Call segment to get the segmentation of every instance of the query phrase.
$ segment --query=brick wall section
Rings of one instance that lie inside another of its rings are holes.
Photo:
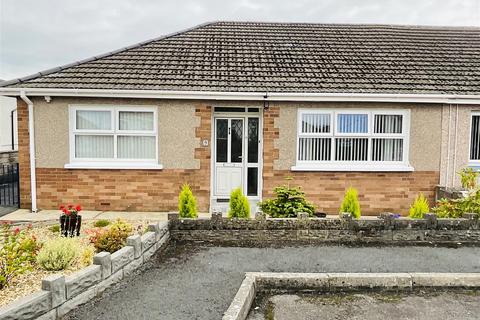
[[[189,183],[194,193],[197,197],[199,211],[207,211],[209,207],[210,195],[210,147],[199,146],[195,151],[195,158],[200,161],[200,169],[131,170],[94,170],[51,168],[37,168],[37,204],[39,209],[55,209],[62,203],[80,203],[88,210],[143,211],[167,211],[176,210],[178,205],[178,194],[182,183]],[[19,136],[21,187],[21,208],[30,208],[28,150],[28,130],[24,133],[24,126],[28,126],[28,119],[22,108],[19,108]],[[210,140],[211,132],[211,107],[200,103],[196,108],[195,115],[200,118],[200,127],[196,129],[196,136],[201,140],[206,139]]]
[[[275,140],[282,134],[276,126],[275,119],[279,117],[279,107],[271,106],[264,114],[264,145],[263,198],[273,197],[273,188],[286,183],[285,178],[292,177],[291,185],[300,185],[306,193],[307,198],[315,204],[318,211],[334,214],[338,213],[345,189],[352,186],[358,189],[362,213],[366,215],[378,215],[379,212],[388,211],[408,215],[408,209],[417,194],[421,192],[434,204],[434,190],[439,181],[439,171],[391,172],[294,172],[288,170],[274,170],[273,165],[279,154],[279,150],[275,148]]]
[[[31,209],[30,178],[30,167],[29,144],[28,114],[28,107],[26,103],[18,97],[17,102],[17,111],[18,133],[18,147],[19,153],[18,157],[19,161],[20,196],[20,207]]]

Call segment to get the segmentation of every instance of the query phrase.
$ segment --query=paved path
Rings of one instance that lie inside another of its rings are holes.
[[[227,309],[247,271],[280,272],[462,272],[480,272],[480,248],[467,247],[458,249],[425,247],[387,247],[383,248],[367,247],[318,246],[275,248],[247,248],[195,246],[191,244],[172,246],[165,254],[157,256],[143,272],[106,291],[102,299],[92,301],[71,313],[66,319],[221,319],[222,314]]]
[[[161,221],[166,221],[168,217],[168,212],[130,212],[108,211],[82,211],[81,213],[83,219],[107,219],[111,220],[120,218],[126,220],[138,220]],[[57,220],[60,214],[60,210],[42,210],[37,213],[31,213],[30,210],[22,209],[16,209],[12,212],[3,216],[0,215],[0,221],[4,221],[21,222],[25,221],[32,222],[40,222]],[[210,214],[206,213],[199,213],[199,217],[210,217]]]
[[[3,218],[2,217],[7,215],[19,209],[15,207],[6,207],[0,206],[0,222]]]

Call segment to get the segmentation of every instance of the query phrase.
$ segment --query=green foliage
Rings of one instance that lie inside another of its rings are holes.
[[[110,221],[105,219],[100,219],[102,220],[97,220],[94,224],[94,226],[98,228],[102,228],[107,226],[110,225]]]
[[[463,168],[458,174],[460,177],[461,183],[463,188],[468,190],[472,190],[476,188],[477,186],[477,181],[480,175],[480,172],[475,170],[472,168]]]
[[[198,217],[197,208],[196,198],[194,196],[189,185],[188,184],[184,184],[179,195],[178,205],[179,213],[180,217],[185,218],[196,218]]]
[[[420,219],[424,218],[424,215],[429,212],[430,208],[427,200],[422,193],[418,196],[417,196],[410,208],[409,211],[409,217],[415,219]]]
[[[81,249],[77,240],[77,239],[65,237],[57,237],[59,238],[51,239],[46,241],[43,246],[40,250],[37,256],[37,263],[44,269],[50,271],[56,271],[68,269],[75,261],[81,254]]]
[[[56,224],[51,226],[50,226],[49,230],[53,233],[59,233],[60,231],[60,225]]]
[[[458,218],[462,217],[464,213],[475,213],[480,216],[480,190],[470,193],[467,197],[458,199],[442,199],[437,202],[437,207],[433,208],[433,212],[440,218]]]
[[[274,188],[275,198],[266,200],[258,204],[262,211],[272,217],[277,218],[293,218],[297,217],[297,214],[302,212],[307,213],[311,216],[313,216],[315,210],[314,205],[309,202],[305,199],[305,193],[298,187],[290,187],[289,185],[285,185]]]
[[[13,231],[10,230],[11,228],[10,224],[3,224],[3,240],[0,246],[0,289],[10,284],[15,277],[32,269],[32,265],[35,260],[35,255],[38,250],[38,244],[34,235],[30,233],[30,227],[25,230],[21,230],[17,228]]]
[[[127,237],[132,234],[133,230],[132,225],[124,221],[119,219],[109,227],[103,231],[97,232],[93,244],[97,252],[106,251],[112,253],[120,249],[125,246]]]
[[[361,215],[361,211],[360,206],[358,199],[358,192],[355,188],[351,187],[349,187],[346,191],[343,201],[340,208],[340,214],[343,213],[350,213],[354,218],[359,219]]]
[[[230,209],[228,213],[228,217],[231,218],[250,218],[250,206],[247,198],[242,192],[240,188],[236,188],[231,192],[230,201]]]

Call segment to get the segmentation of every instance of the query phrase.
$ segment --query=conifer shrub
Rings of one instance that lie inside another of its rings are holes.
[[[416,197],[409,210],[409,217],[413,219],[420,219],[424,218],[424,215],[429,212],[430,208],[427,200],[422,193]]]
[[[287,185],[275,187],[274,192],[276,197],[272,199],[267,199],[258,204],[264,213],[274,218],[296,218],[298,213],[308,213],[309,216],[313,216],[315,209],[314,205],[305,199],[305,193],[298,187],[290,187],[287,183]]]
[[[242,192],[240,188],[236,188],[231,192],[230,201],[230,208],[228,214],[228,218],[250,218],[250,206],[247,198]]]
[[[361,212],[360,205],[358,199],[358,192],[355,188],[351,187],[349,187],[346,191],[343,201],[340,208],[340,214],[343,213],[350,213],[355,219],[359,219],[361,216]]]
[[[188,184],[184,184],[179,195],[178,206],[179,212],[179,216],[183,218],[198,218],[197,208],[197,204],[196,199],[193,194],[189,185]]]

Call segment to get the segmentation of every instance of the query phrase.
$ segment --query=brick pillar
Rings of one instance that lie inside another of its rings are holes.
[[[211,106],[204,104],[196,104],[195,114],[200,120],[200,125],[195,130],[195,134],[199,141],[199,145],[195,150],[195,159],[199,160],[200,164],[200,168],[197,172],[196,176],[196,180],[192,187],[194,194],[201,195],[198,198],[198,209],[202,211],[208,211],[210,204],[211,190],[210,182],[211,168],[211,147],[212,143],[211,139],[212,121],[212,110]],[[203,146],[202,143],[203,139],[209,141],[208,146]]]
[[[279,158],[279,150],[275,146],[275,140],[277,140],[279,136],[279,129],[275,126],[275,121],[279,116],[280,112],[280,108],[277,106],[270,106],[269,109],[264,111],[263,116],[263,188],[262,193],[264,198],[268,198],[272,195],[274,171],[274,161]]]
[[[18,136],[18,151],[20,183],[20,207],[26,209],[31,209],[31,200],[30,177],[30,166],[29,143],[28,114],[28,105],[21,99],[17,97],[17,114]]]

